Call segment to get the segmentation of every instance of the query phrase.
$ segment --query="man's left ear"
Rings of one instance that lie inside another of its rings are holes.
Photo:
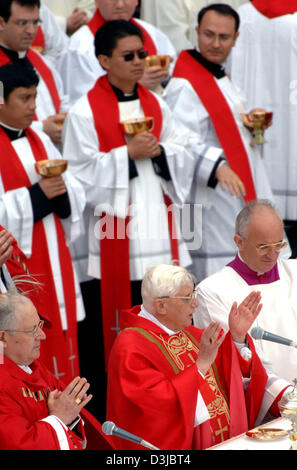
[[[154,304],[155,313],[159,315],[161,315],[165,313],[165,299],[159,298],[154,300]]]
[[[109,68],[109,57],[105,55],[101,54],[100,53],[97,57],[98,60],[101,66],[104,70],[108,72]]]

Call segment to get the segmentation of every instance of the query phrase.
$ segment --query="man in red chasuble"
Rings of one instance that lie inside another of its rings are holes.
[[[262,308],[260,292],[253,291],[239,305],[234,301],[229,314],[229,332],[224,335],[219,322],[212,322],[203,331],[192,326],[193,314],[198,305],[194,279],[185,268],[162,264],[148,270],[142,283],[143,304],[123,312],[121,316],[121,332],[113,346],[110,357],[108,381],[107,419],[114,421],[116,425],[138,436],[162,450],[203,449],[246,431],[253,427],[261,406],[267,380],[267,375],[255,351],[252,339],[247,334],[248,329]],[[138,445],[126,440],[113,437],[116,449],[141,449]]]

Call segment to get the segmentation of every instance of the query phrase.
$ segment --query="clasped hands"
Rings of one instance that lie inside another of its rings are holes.
[[[262,309],[261,298],[261,292],[253,291],[246,297],[239,306],[236,301],[232,305],[229,315],[229,327],[231,335],[234,341],[240,343],[244,343],[247,332],[255,320]],[[204,331],[201,337],[199,355],[196,363],[199,371],[205,374],[215,360],[218,350],[224,339],[225,335],[221,335],[221,326],[219,322],[211,322],[209,326]]]

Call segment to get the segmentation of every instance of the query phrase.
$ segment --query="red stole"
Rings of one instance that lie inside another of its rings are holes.
[[[26,264],[31,275],[42,284],[37,294],[29,295],[39,313],[46,321],[46,341],[41,342],[41,357],[51,371],[55,373],[53,358],[56,358],[56,362],[59,372],[63,372],[62,380],[69,381],[79,373],[76,331],[77,326],[76,315],[76,297],[72,262],[69,250],[66,245],[64,231],[60,219],[54,214],[62,278],[68,329],[64,332],[61,326],[60,313],[54,280],[50,260],[49,249],[46,238],[45,230],[42,219],[34,224],[32,240],[32,256],[26,259]],[[1,143],[0,154],[0,161],[1,175],[5,192],[22,187],[30,187],[31,183],[20,159],[4,131],[0,128],[0,139]],[[26,135],[36,161],[48,158],[44,145],[38,136],[31,128],[26,128]],[[73,363],[74,368],[72,372],[71,355],[75,355],[76,359]]]
[[[297,12],[297,0],[252,0],[251,4],[262,14],[268,18],[272,19],[273,18]]]
[[[217,136],[227,158],[229,164],[232,169],[244,183],[246,189],[245,202],[256,199],[256,192],[247,154],[236,123],[234,117],[226,100],[223,94],[220,90],[212,74],[196,60],[190,55],[188,51],[182,51],[177,60],[173,73],[174,77],[186,78],[191,84],[193,88],[201,100],[208,112],[215,129]]]
[[[43,53],[45,48],[45,39],[43,31],[41,27],[42,26],[39,26],[34,40],[31,46],[33,49],[41,53]]]
[[[39,54],[31,49],[29,49],[26,56],[32,65],[38,72],[46,84],[53,102],[55,109],[56,113],[59,113],[60,109],[61,101],[59,95],[53,75],[50,69]],[[1,48],[0,53],[0,66],[2,66],[11,63],[10,59]]]
[[[157,53],[157,49],[151,37],[145,29],[136,21],[132,18],[130,18],[130,22],[136,26],[141,30],[143,37],[144,48],[148,51],[149,55],[156,55]],[[95,35],[97,31],[106,21],[102,16],[97,8],[91,20],[87,24],[93,35],[95,36]]]
[[[101,299],[105,354],[106,362],[108,359],[110,350],[117,334],[113,329],[117,311],[131,307],[131,292],[129,266],[129,241],[126,229],[125,237],[103,237],[100,241],[101,279]],[[127,145],[119,124],[120,122],[118,100],[109,83],[106,74],[98,79],[95,85],[88,93],[88,99],[93,115],[101,152],[108,152],[113,148]],[[159,141],[162,124],[162,114],[157,99],[142,85],[138,84],[138,94],[145,116],[154,116],[155,125],[152,132]],[[172,260],[178,260],[178,245],[175,233],[174,219],[169,212],[169,228],[171,240]],[[115,219],[114,227],[124,227],[119,218]],[[171,204],[170,198],[164,196],[167,206]],[[108,223],[113,220],[113,216],[106,216]],[[125,230],[128,226],[129,217],[125,219]],[[103,228],[101,223],[101,234]]]

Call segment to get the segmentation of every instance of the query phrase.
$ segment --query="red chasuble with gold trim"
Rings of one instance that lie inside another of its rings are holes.
[[[268,18],[274,18],[293,13],[297,12],[297,0],[252,0],[251,3],[259,12]]]
[[[56,111],[56,113],[59,113],[61,104],[61,100],[58,91],[52,72],[39,54],[33,50],[29,49],[26,55],[27,59],[29,60],[33,67],[35,67],[38,72],[44,81],[48,89]],[[0,66],[5,65],[11,63],[10,59],[3,50],[0,50]]]
[[[212,74],[196,60],[190,55],[188,51],[182,51],[177,60],[173,73],[173,77],[184,78],[188,80],[206,108],[209,114],[218,138],[230,166],[243,182],[246,189],[245,202],[256,199],[256,192],[253,179],[248,157],[236,123],[231,110],[223,94],[219,88]]]
[[[59,305],[56,290],[55,282],[50,260],[50,248],[47,243],[45,230],[42,220],[35,223],[33,228],[32,255],[26,259],[26,266],[33,277],[41,283],[41,288],[36,292],[28,295],[34,304],[41,317],[46,320],[45,326],[46,340],[41,343],[41,359],[54,374],[56,365],[63,376],[63,380],[67,383],[79,374],[77,339],[76,301],[74,274],[70,252],[66,244],[65,236],[62,224],[59,218],[53,213],[59,253],[62,279],[68,330],[63,331],[61,322]],[[20,159],[4,131],[0,128],[0,164],[1,176],[5,192],[23,187],[30,187],[31,183]],[[25,132],[36,161],[48,158],[45,148],[40,138],[31,128],[27,128]],[[75,357],[72,362],[71,356]]]
[[[32,374],[26,372],[5,356],[0,363],[0,450],[61,450],[61,443],[59,437],[65,440],[62,449],[73,450],[83,450],[82,442],[85,438],[82,422],[78,425],[78,434],[72,431],[52,416],[49,421],[42,421],[49,416],[47,401],[49,392],[55,390],[63,390],[62,384],[39,361],[35,361],[30,366]]]
[[[157,54],[157,49],[151,37],[145,29],[137,22],[132,18],[129,21],[140,29],[142,33],[144,45],[144,49],[148,51],[149,55],[153,55]],[[103,18],[98,9],[97,9],[87,25],[94,36],[99,28],[107,21]]]
[[[162,450],[203,449],[246,431],[253,426],[261,405],[267,379],[266,373],[254,349],[252,340],[250,346],[254,357],[248,363],[242,359],[228,333],[220,348],[216,359],[204,378],[197,370],[196,361],[199,354],[199,344],[203,330],[191,327],[170,336],[152,322],[138,316],[141,307],[137,306],[130,310],[122,312],[121,322],[124,328],[117,339],[111,352],[109,367],[109,386],[107,396],[107,419],[115,422],[119,426],[149,442]],[[195,428],[194,424],[198,389],[209,411],[210,419]],[[114,444],[116,449],[140,449],[140,446],[114,437]],[[252,376],[247,391],[243,391],[242,376]]]
[[[101,284],[101,296],[105,357],[107,362],[110,350],[117,334],[112,328],[115,323],[116,313],[122,309],[131,307],[131,292],[129,268],[129,240],[125,229],[125,238],[113,236],[113,238],[101,237],[100,242]],[[108,152],[114,148],[126,145],[125,138],[120,126],[119,108],[117,98],[105,75],[97,80],[96,85],[88,92],[88,99],[94,117],[95,127],[98,136],[99,148],[100,152]],[[137,91],[145,116],[154,116],[154,128],[152,132],[159,142],[162,125],[162,116],[159,103],[152,93],[139,83]],[[169,210],[168,222],[171,242],[172,260],[178,260],[178,241],[176,236],[175,222]],[[168,208],[171,204],[170,199],[164,195],[164,200]],[[122,227],[121,222],[110,225]],[[125,222],[127,228],[129,220],[128,216]],[[100,226],[103,232],[104,227]]]

